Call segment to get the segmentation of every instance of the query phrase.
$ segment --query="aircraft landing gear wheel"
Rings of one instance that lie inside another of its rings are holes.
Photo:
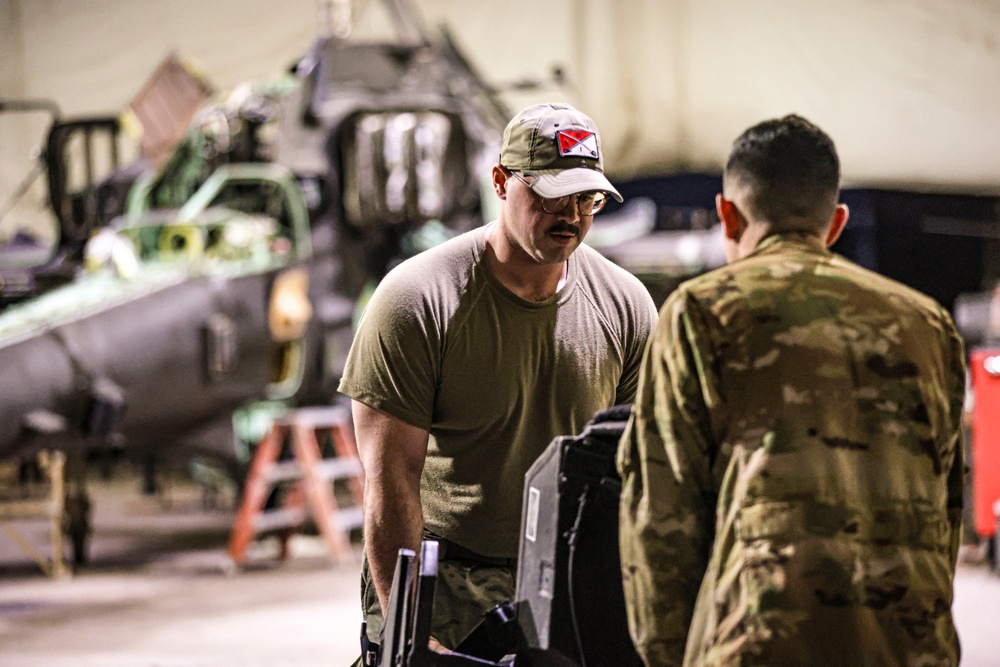
[[[989,538],[987,552],[987,561],[992,567],[995,573],[1000,575],[1000,498],[993,504],[992,508],[995,518],[995,528],[993,536]]]
[[[994,571],[996,574],[1000,575],[1000,521],[999,519],[997,529],[991,541],[991,548],[989,549],[989,553]]]
[[[87,563],[89,559],[89,539],[92,531],[91,518],[91,503],[86,494],[82,493],[66,497],[65,506],[67,523],[66,528],[72,544],[74,565],[82,565]]]

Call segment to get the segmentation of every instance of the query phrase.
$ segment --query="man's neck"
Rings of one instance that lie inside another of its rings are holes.
[[[796,235],[814,238],[822,243],[822,232],[806,227],[799,228],[791,227],[774,227],[768,223],[755,223],[747,226],[739,242],[739,257],[745,257],[754,253],[759,246],[767,239],[777,235]]]
[[[519,297],[527,301],[538,302],[551,298],[565,285],[568,268],[566,262],[555,264],[547,264],[536,262],[525,256],[520,249],[512,247],[501,238],[502,233],[495,227],[488,232],[486,240],[486,259],[492,273],[506,288]]]

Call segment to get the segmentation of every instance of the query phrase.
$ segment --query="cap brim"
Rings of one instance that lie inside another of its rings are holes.
[[[556,198],[583,192],[597,190],[609,193],[619,202],[623,201],[622,197],[603,173],[590,168],[575,168],[562,170],[543,170],[539,171],[529,170],[525,172],[536,177],[531,188],[537,194],[546,198]]]

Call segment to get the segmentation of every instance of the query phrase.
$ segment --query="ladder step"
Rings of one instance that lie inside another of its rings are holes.
[[[268,472],[267,479],[268,483],[278,483],[291,481],[301,479],[303,475],[303,471],[302,467],[297,460],[287,460],[274,463]]]
[[[350,410],[344,407],[324,406],[298,408],[291,414],[278,420],[279,424],[290,426],[296,424],[310,429],[331,428],[352,423]]]
[[[363,473],[363,469],[360,460],[351,458],[334,458],[330,459],[325,459],[319,464],[319,469],[323,477],[328,480],[333,480],[359,476]]]
[[[55,500],[40,500],[14,500],[10,501],[0,500],[0,520],[9,519],[50,518],[57,518],[62,516],[62,509],[59,502]]]
[[[360,476],[364,473],[359,459],[344,458],[332,458],[321,460],[317,467],[320,477],[327,480],[334,480]],[[288,460],[275,463],[271,468],[267,476],[267,481],[272,484],[300,480],[303,476],[303,466],[296,460]]]
[[[364,515],[362,507],[350,507],[335,512],[341,524],[345,530],[348,530],[362,527],[364,522]]]
[[[306,516],[306,512],[304,508],[284,508],[262,512],[254,517],[254,532],[267,532],[276,530],[301,526],[305,522]]]

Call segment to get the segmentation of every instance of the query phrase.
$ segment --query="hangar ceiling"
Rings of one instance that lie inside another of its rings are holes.
[[[733,138],[746,127],[764,118],[795,112],[810,118],[830,133],[839,145],[847,185],[896,187],[966,193],[1000,193],[1000,5],[991,0],[845,0],[833,4],[796,0],[480,0],[415,0],[428,24],[446,24],[470,59],[492,84],[505,88],[502,98],[512,110],[534,101],[567,100],[591,114],[602,130],[609,170],[616,179],[689,170],[717,172]],[[67,114],[123,111],[157,64],[172,49],[196,64],[221,91],[252,79],[275,77],[303,52],[317,34],[320,0],[0,0],[0,97],[43,97],[55,100]],[[386,27],[378,0],[354,0],[355,35],[376,35]],[[11,160],[22,160],[33,131],[0,133],[0,174],[13,169]],[[541,82],[533,90],[509,86],[526,79]],[[553,68],[561,72],[561,85],[552,76]]]

